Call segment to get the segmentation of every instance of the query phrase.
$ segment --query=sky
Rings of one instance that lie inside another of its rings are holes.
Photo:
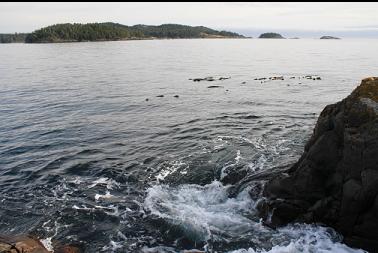
[[[248,36],[257,36],[263,32],[280,32],[287,36],[300,36],[309,37],[317,35],[340,35],[352,37],[378,37],[378,3],[368,3],[349,2],[341,3],[336,2],[326,3],[298,3],[294,2],[280,3],[254,2],[250,3],[244,2],[237,3],[229,2],[209,2],[201,3],[197,2],[177,3],[166,2],[156,3],[119,3],[115,2],[109,3],[96,2],[92,3],[83,2],[69,3],[22,3],[0,2],[0,33],[31,32],[39,28],[53,24],[61,23],[115,22],[127,25],[142,24],[158,25],[165,23],[174,23],[190,25],[201,25],[216,29],[223,29],[238,32]]]

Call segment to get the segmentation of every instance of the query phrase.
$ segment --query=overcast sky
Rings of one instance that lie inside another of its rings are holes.
[[[118,22],[126,25],[141,24],[151,24],[174,23],[193,25],[202,25],[217,29],[226,29],[241,32],[249,36],[255,31],[297,31],[302,33],[318,31],[326,31],[358,33],[367,31],[378,35],[378,3],[264,3],[221,3],[0,3],[0,33],[23,32],[30,32],[41,27],[58,23],[76,22],[80,23],[97,22]]]

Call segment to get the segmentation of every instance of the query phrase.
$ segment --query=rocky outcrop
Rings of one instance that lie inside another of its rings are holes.
[[[45,248],[44,246],[38,239],[31,236],[4,236],[0,235],[0,253],[50,253],[52,252]],[[53,252],[57,253],[80,253],[79,249],[73,246],[66,246],[56,245]]]
[[[293,221],[308,222],[319,222],[333,227],[343,235],[345,243],[351,246],[365,249],[371,252],[378,252],[378,112],[378,77],[365,78],[361,84],[345,99],[337,103],[326,106],[320,115],[311,138],[307,143],[303,154],[297,163],[284,173],[268,181],[264,189],[265,199],[258,204],[258,210],[268,226],[277,227]]]

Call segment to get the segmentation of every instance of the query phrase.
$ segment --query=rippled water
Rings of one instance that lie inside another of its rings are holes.
[[[378,44],[376,40],[171,40],[49,44],[0,44],[0,233],[33,233],[48,242],[56,240],[80,245],[88,252],[177,252],[190,249],[235,253],[266,252],[359,252],[340,243],[341,237],[331,229],[313,225],[293,224],[276,231],[263,226],[256,215],[255,205],[259,200],[262,184],[271,171],[297,161],[312,130],[317,116],[325,105],[335,102],[349,94],[363,77],[374,75],[377,68]],[[232,78],[226,80],[210,82],[194,82],[188,79],[208,76]],[[283,75],[286,79],[261,83],[254,78]],[[319,75],[323,80],[298,79],[306,75]],[[209,89],[210,84],[223,87]]]

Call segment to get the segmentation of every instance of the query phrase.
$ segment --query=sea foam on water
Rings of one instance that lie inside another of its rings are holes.
[[[227,191],[230,186],[223,186],[218,180],[205,186],[193,185],[182,185],[178,186],[156,185],[147,190],[147,196],[143,206],[154,215],[174,226],[179,226],[188,239],[198,242],[204,242],[208,246],[230,240],[234,241],[245,240],[246,234],[257,246],[253,248],[242,248],[230,250],[229,253],[295,253],[304,252],[311,253],[320,252],[361,253],[365,251],[353,249],[341,243],[342,237],[330,228],[316,225],[300,224],[291,224],[285,227],[275,230],[263,226],[255,214],[255,203],[248,194],[249,188],[245,189],[235,198],[229,198]],[[156,248],[157,252],[172,252],[173,248]],[[146,252],[155,252],[150,249],[145,248]]]

